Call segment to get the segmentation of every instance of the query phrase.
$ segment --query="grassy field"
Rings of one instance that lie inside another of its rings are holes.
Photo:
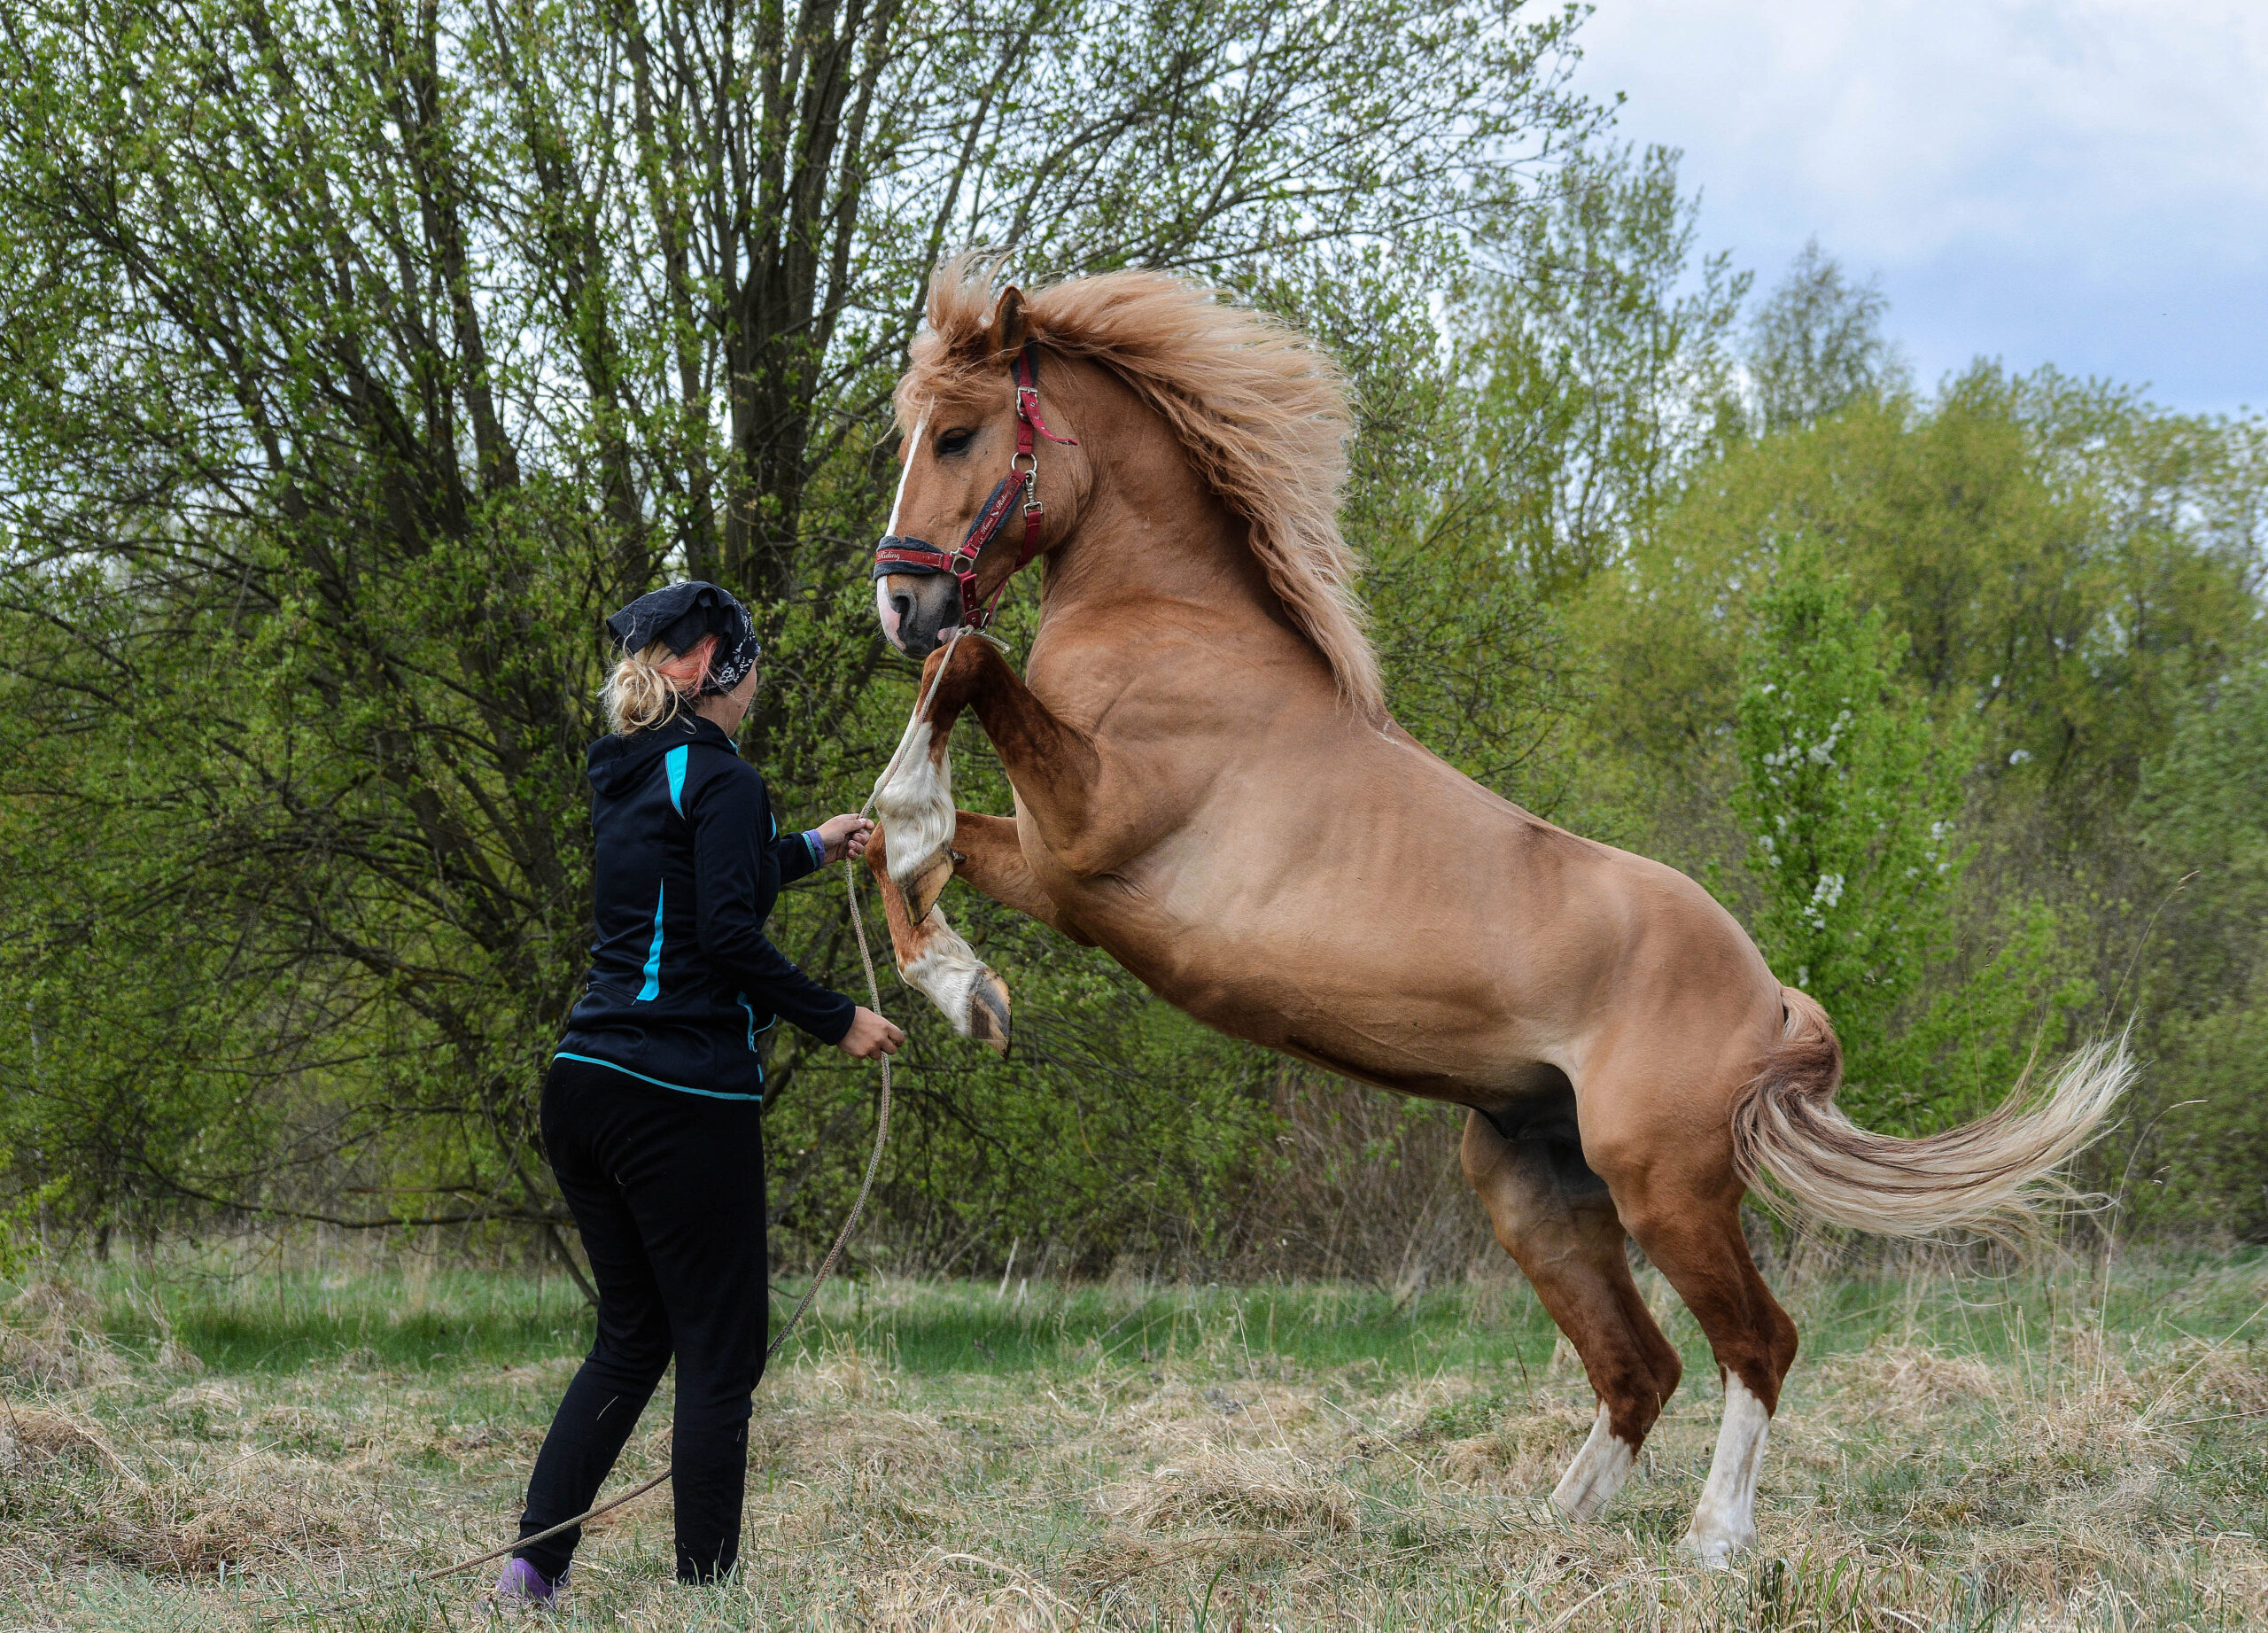
[[[1542,1499],[1592,1416],[1581,1375],[1516,1280],[1435,1290],[1405,1304],[1351,1287],[859,1284],[828,1290],[819,1325],[758,1393],[742,1576],[700,1591],[671,1583],[666,1489],[595,1528],[579,1559],[567,1625],[641,1629],[2168,1629],[2268,1627],[2268,1257],[2062,1263],[1995,1279],[1918,1261],[1894,1272],[1779,1276],[1806,1341],[1773,1435],[1759,1514],[1764,1546],[1736,1572],[1704,1574],[1675,1552],[1714,1437],[1719,1393],[1696,1328],[1656,1279],[1647,1286],[1689,1369],[1636,1477],[1599,1523],[1571,1528]],[[586,1340],[586,1314],[571,1285],[499,1274],[213,1257],[64,1272],[0,1293],[0,1629],[477,1628],[491,1570],[419,1589],[403,1576],[503,1541],[543,1427]],[[666,1458],[665,1394],[635,1435],[612,1490]]]

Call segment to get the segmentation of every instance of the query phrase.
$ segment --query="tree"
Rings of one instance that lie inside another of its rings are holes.
[[[1744,656],[1735,743],[1746,775],[1733,795],[1733,811],[1750,837],[1749,867],[1759,890],[1751,928],[1775,972],[1827,1007],[1846,1053],[1845,1106],[1862,1122],[1907,1131],[1958,1115],[1969,1102],[1994,1100],[2011,1080],[2011,1035],[2043,999],[2064,1008],[2084,999],[2084,987],[2049,995],[2055,926],[2037,910],[2010,915],[2006,945],[1969,980],[1928,980],[1953,950],[1948,914],[1970,854],[1955,832],[1980,734],[1966,711],[1932,719],[1924,695],[1898,677],[1905,641],[1889,629],[1882,609],[1859,614],[1845,584],[1827,574],[1815,550],[1796,542],[1784,554],[1777,579],[1756,596],[1757,631]],[[1949,1052],[1963,1069],[1947,1072]]]
[[[1570,19],[1504,6],[1370,0],[1324,15],[1243,0],[939,9],[896,0],[781,7],[660,0],[591,10],[522,0],[352,0],[342,5],[30,0],[0,22],[0,651],[21,708],[0,724],[4,961],[46,1052],[0,1051],[31,1127],[12,1143],[35,1178],[58,1150],[105,1153],[79,1200],[91,1218],[137,1194],[322,1212],[341,1174],[389,1199],[376,1217],[555,1218],[530,1126],[536,1069],[577,988],[586,929],[582,744],[594,735],[599,618],[667,572],[718,577],[749,597],[776,650],[751,744],[791,807],[854,804],[905,705],[874,640],[858,557],[878,527],[889,445],[880,408],[939,249],[997,241],[1041,274],[1143,261],[1312,292],[1355,245],[1390,247],[1401,299],[1432,277],[1480,179],[1546,158],[1591,117],[1561,87]],[[843,957],[840,913],[805,892],[783,917],[788,943],[824,970]],[[774,1082],[827,1066],[787,1049]]]
[[[1529,207],[1511,214],[1483,244],[1484,261],[1454,319],[1457,362],[1469,404],[1460,419],[1461,499],[1490,511],[1518,569],[1546,593],[1559,593],[1618,559],[1674,493],[1683,472],[1720,439],[1736,408],[1729,339],[1750,280],[1723,253],[1697,258],[1698,198],[1682,191],[1674,150],[1598,147],[1573,158]]]
[[[1825,254],[1814,238],[1797,257],[1789,273],[1751,319],[1746,355],[1758,424],[1767,433],[1807,426],[1835,414],[1860,397],[1882,393],[1902,372],[1880,326],[1888,305],[1875,280],[1852,284],[1836,260]]]
[[[1757,595],[1758,632],[1745,656],[1736,742],[1746,775],[1732,803],[1752,843],[1749,861],[1763,895],[1753,927],[1775,970],[1829,1007],[1857,1073],[1881,1050],[1890,1017],[1920,978],[1929,916],[1943,904],[1965,859],[1952,837],[1974,733],[1959,716],[1942,745],[1924,708],[1895,680],[1904,641],[1888,631],[1881,610],[1858,615],[1845,587],[1825,575],[1814,555],[1797,549],[1777,582]]]
[[[2148,766],[2134,813],[2140,871],[2129,959],[2135,970],[2134,1012],[2142,1043],[2155,1059],[2122,1180],[2140,1180],[2125,1199],[2143,1217],[2260,1240],[2268,1229],[2268,1106],[2259,1091],[2262,1045],[2268,1040],[2268,665],[2256,660],[2205,689]]]
[[[1819,424],[1735,442],[1696,466],[1622,566],[1571,609],[1578,631],[1618,682],[1599,691],[1592,727],[1642,772],[1644,805],[1623,819],[1643,828],[1666,804],[1720,801],[1727,776],[1719,735],[1736,709],[1740,651],[1755,627],[1751,591],[1772,577],[1784,539],[1810,540],[1906,641],[1900,672],[1947,709],[1973,709],[1985,731],[1976,833],[2001,830],[2004,813],[2061,852],[2093,849],[2132,801],[2145,757],[2165,738],[2186,698],[2256,650],[2263,634],[2256,599],[2268,471],[2258,426],[2161,413],[2127,389],[2073,381],[2047,369],[2022,377],[1978,363],[1926,401],[1902,395],[1861,400]],[[1670,849],[1697,867],[1704,855],[1679,838]]]

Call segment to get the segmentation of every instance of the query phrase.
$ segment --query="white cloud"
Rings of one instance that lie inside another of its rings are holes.
[[[1626,136],[1685,148],[1687,181],[1705,190],[1705,233],[1770,280],[1812,234],[1857,272],[1878,271],[1893,304],[1892,324],[1929,377],[1979,353],[2157,383],[2160,398],[2183,407],[2268,401],[2268,0],[1604,0],[1581,33],[1588,58],[1580,82],[1595,93],[1627,90]]]

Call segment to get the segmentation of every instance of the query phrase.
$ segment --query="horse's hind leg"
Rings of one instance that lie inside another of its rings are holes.
[[[1553,1501],[1574,1520],[1588,1520],[1609,1501],[1627,1476],[1644,1437],[1678,1385],[1682,1362],[1651,1316],[1632,1279],[1625,1250],[1625,1232],[1605,1185],[1587,1169],[1573,1139],[1506,1139],[1488,1119],[1478,1112],[1470,1114],[1461,1152],[1464,1171],[1487,1209],[1496,1235],[1578,1353],[1600,1404],[1590,1435],[1553,1492]]]
[[[1685,1543],[1704,1563],[1720,1567],[1755,1541],[1754,1500],[1770,1419],[1798,1346],[1797,1329],[1762,1280],[1746,1245],[1738,1215],[1744,1187],[1732,1172],[1729,1141],[1695,1140],[1689,1131],[1672,1139],[1650,1131],[1642,1142],[1599,1141],[1593,1159],[1612,1188],[1617,1209],[1633,1237],[1693,1312],[1712,1346],[1726,1393],[1725,1413],[1707,1478]],[[1645,1102],[1660,1127],[1663,1099]]]

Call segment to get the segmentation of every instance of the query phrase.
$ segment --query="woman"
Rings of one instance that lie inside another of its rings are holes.
[[[841,814],[811,831],[780,836],[762,778],[732,742],[756,688],[758,646],[746,610],[718,586],[687,581],[644,596],[607,620],[622,652],[604,691],[613,734],[592,745],[595,938],[589,981],[549,1068],[540,1104],[543,1145],[579,1230],[600,1296],[596,1341],[561,1404],[535,1464],[520,1534],[531,1536],[589,1507],[673,1353],[678,1365],[672,1447],[679,1579],[707,1581],[730,1569],[737,1556],[752,1391],[762,1372],[769,1316],[759,1037],[781,1017],[861,1061],[897,1051],[904,1035],[882,1016],[812,981],[768,943],[764,926],[781,886],[829,862],[862,854],[872,823]],[[548,1606],[565,1578],[579,1528],[517,1551],[497,1583],[497,1600]]]

